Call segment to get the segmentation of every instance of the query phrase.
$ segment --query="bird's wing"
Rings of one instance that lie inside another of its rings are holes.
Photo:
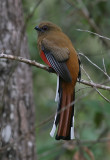
[[[55,58],[58,62],[60,62],[68,60],[70,54],[69,49],[65,47],[66,48],[62,47],[59,47],[58,44],[56,46],[55,41],[50,40],[52,41],[48,40],[50,39],[44,38],[42,41],[42,47],[46,48],[44,49],[46,50],[51,52],[51,53]]]
[[[42,51],[41,52],[42,56],[41,54],[42,59],[47,59],[46,60],[46,63],[49,64],[49,66],[51,66],[59,76],[67,82],[71,82],[72,78],[71,80],[71,76],[66,64],[63,60],[62,62],[57,61],[57,60],[53,55],[50,49],[50,52],[48,48],[48,51],[43,45],[42,43]],[[45,58],[44,57],[45,55]],[[48,60],[48,63],[47,62]]]

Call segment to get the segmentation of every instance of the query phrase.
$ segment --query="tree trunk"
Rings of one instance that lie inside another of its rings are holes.
[[[0,160],[36,160],[35,151],[35,131],[34,127],[35,117],[35,110],[33,101],[32,84],[32,76],[30,67],[26,64],[15,62],[8,60],[2,59],[0,62]],[[22,6],[21,0],[0,0],[0,53],[4,52],[6,54],[10,54],[22,56],[29,59],[29,53],[27,44],[27,40],[24,29],[25,29],[24,24]]]

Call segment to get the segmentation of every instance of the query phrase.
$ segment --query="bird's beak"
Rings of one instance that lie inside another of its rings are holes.
[[[38,31],[42,31],[42,29],[37,26],[34,28],[34,29]]]

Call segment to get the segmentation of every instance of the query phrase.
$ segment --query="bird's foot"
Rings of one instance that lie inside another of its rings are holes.
[[[48,72],[51,73],[56,73],[54,69],[50,67],[49,68]]]

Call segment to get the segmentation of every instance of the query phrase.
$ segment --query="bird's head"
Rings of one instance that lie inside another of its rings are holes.
[[[61,28],[57,26],[57,25],[50,22],[41,22],[41,23],[33,29],[37,30],[38,34],[38,36],[44,35],[49,33],[50,32],[57,31],[61,31]]]

